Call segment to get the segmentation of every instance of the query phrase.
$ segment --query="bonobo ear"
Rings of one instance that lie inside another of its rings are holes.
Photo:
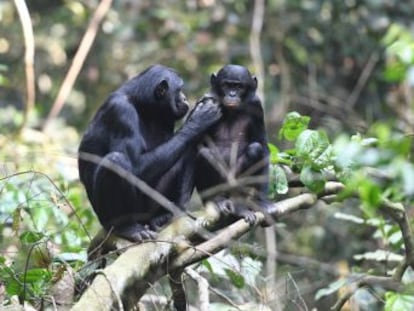
[[[217,84],[217,75],[213,73],[211,76],[210,81],[210,83],[213,89],[217,89],[218,85]]]
[[[155,89],[154,94],[155,98],[157,99],[161,99],[165,97],[168,91],[169,87],[168,83],[166,80],[162,80],[157,86]]]
[[[256,90],[258,85],[258,82],[256,76],[252,76],[252,82],[253,80],[252,86],[254,90]]]

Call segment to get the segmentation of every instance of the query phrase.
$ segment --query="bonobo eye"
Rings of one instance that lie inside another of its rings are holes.
[[[243,87],[242,83],[239,82],[225,81],[221,84],[221,86],[224,90],[225,89],[239,90],[243,88]]]

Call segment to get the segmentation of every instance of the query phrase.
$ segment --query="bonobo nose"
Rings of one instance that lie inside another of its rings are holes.
[[[188,102],[186,97],[184,93],[182,91],[180,94],[180,100],[185,103],[187,103]]]

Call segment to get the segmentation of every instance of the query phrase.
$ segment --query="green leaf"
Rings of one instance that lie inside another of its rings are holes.
[[[202,262],[202,264],[209,272],[213,274],[214,273],[211,263],[206,259],[205,258]]]
[[[319,300],[319,299],[329,295],[336,292],[337,291],[342,287],[348,283],[348,280],[343,278],[335,281],[332,284],[331,282],[327,288],[323,288],[318,290],[315,295],[315,300]]]
[[[27,271],[26,275],[21,275],[20,279],[21,281],[25,281],[29,283],[34,283],[40,281],[48,281],[51,279],[52,275],[52,273],[46,269],[38,268],[34,268],[36,269],[31,269]]]
[[[388,292],[385,294],[385,298],[386,302],[384,307],[384,311],[399,311],[414,310],[414,296],[410,295],[402,294],[392,292]]]
[[[245,281],[243,276],[239,273],[234,270],[230,269],[225,269],[226,274],[229,278],[233,285],[240,289],[244,287],[245,285]]]
[[[313,163],[317,164],[318,158],[322,156],[321,161],[322,163],[324,158],[331,158],[331,150],[329,141],[325,132],[312,130],[307,129],[300,134],[297,139],[295,146],[297,151],[297,155],[306,159],[310,159]]]
[[[18,295],[22,292],[22,283],[18,282],[17,280],[11,279],[7,282],[6,283],[6,290],[7,294],[11,296]]]
[[[278,157],[279,150],[276,146],[270,143],[269,142],[268,146],[270,153],[270,163],[274,164],[279,162],[278,161],[279,155]]]
[[[379,186],[372,182],[368,180],[365,180],[359,183],[358,192],[363,204],[363,211],[366,212],[369,217],[374,217],[375,215],[376,209],[380,203],[381,199],[381,190]]]
[[[302,169],[300,176],[300,179],[303,184],[311,191],[316,193],[320,193],[324,188],[326,181],[325,177],[322,173],[318,171],[314,171],[310,166],[307,166]]]
[[[356,260],[365,260],[376,261],[380,262],[387,261],[401,262],[404,258],[402,255],[396,254],[389,251],[383,250],[377,250],[373,252],[366,252],[362,254],[356,254],[352,257]]]
[[[35,228],[39,230],[41,230],[45,229],[46,225],[50,219],[50,211],[43,206],[41,205],[37,205],[36,207],[31,209],[31,211]]]
[[[263,265],[261,261],[252,259],[251,257],[244,257],[241,264],[241,271],[247,284],[253,287],[256,286],[256,278],[260,276],[260,274]]]
[[[293,141],[305,130],[306,130],[310,121],[310,117],[301,115],[297,112],[291,112],[289,113],[288,113],[279,132],[279,139],[283,138],[289,141]]]
[[[414,165],[410,163],[405,163],[402,165],[401,174],[402,174],[403,186],[404,191],[407,196],[413,196],[414,194]]]
[[[20,241],[24,244],[30,244],[35,243],[41,240],[44,236],[44,234],[40,232],[28,231],[24,232],[20,235]]]
[[[276,165],[271,165],[270,168],[269,175],[270,193],[284,194],[288,192],[288,181],[285,172],[280,166]]]

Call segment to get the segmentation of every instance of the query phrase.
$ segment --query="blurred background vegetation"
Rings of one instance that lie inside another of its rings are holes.
[[[1,0],[0,5],[0,180],[0,246],[19,268],[27,261],[27,252],[16,253],[28,241],[38,241],[10,233],[30,229],[47,235],[56,252],[67,260],[83,260],[89,237],[96,231],[97,223],[77,178],[76,155],[79,138],[92,115],[108,94],[127,79],[154,63],[160,63],[176,69],[184,79],[186,93],[192,104],[208,89],[210,75],[226,63],[238,63],[246,66],[259,78],[260,94],[264,101],[269,140],[278,145],[278,130],[287,112],[294,110],[311,117],[311,128],[325,128],[331,139],[345,133],[370,133],[381,125],[382,133],[396,132],[412,136],[414,124],[413,102],[414,72],[414,2],[393,0],[186,0],[153,1],[115,0],[99,25],[96,38],[68,96],[56,114],[48,118],[56,98],[99,1],[95,0],[27,0],[35,41],[34,71],[35,103],[33,108],[26,110],[27,96],[25,45],[21,23],[14,1]],[[298,213],[277,229],[278,251],[312,258],[350,269],[355,252],[377,247],[378,240],[366,240],[373,235],[373,230],[331,220],[332,209],[318,208],[311,211]],[[324,299],[314,302],[313,295],[330,277],[311,262],[309,270],[285,258],[286,263],[279,272],[292,286],[292,305],[299,293],[309,306],[326,306]],[[263,21],[262,27],[254,27],[254,21]],[[356,236],[351,242],[349,232]],[[49,126],[44,128],[47,119]]]

